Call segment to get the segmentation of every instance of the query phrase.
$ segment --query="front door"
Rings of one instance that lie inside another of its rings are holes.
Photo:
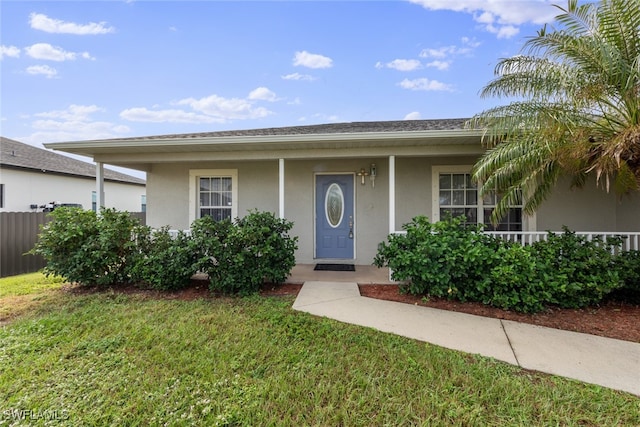
[[[337,174],[335,175],[316,175],[316,198],[315,202],[316,208],[316,258],[341,259],[354,259],[354,174]]]

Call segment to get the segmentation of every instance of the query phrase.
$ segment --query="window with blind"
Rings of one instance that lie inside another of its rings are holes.
[[[490,217],[500,197],[493,192],[487,194],[483,197],[479,197],[479,186],[471,180],[471,174],[460,167],[452,167],[448,169],[444,167],[434,167],[433,180],[434,203],[432,219],[436,221],[450,215],[454,217],[465,217],[465,224],[485,224],[485,230],[512,231],[522,231],[523,226],[521,205],[513,206],[496,227],[491,222]]]
[[[232,220],[237,217],[237,170],[215,170],[190,170],[190,193],[196,198],[191,200],[191,207],[190,208],[192,220],[203,217],[209,216],[218,221],[228,219]]]

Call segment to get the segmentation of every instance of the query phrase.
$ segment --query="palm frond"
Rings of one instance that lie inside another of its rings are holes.
[[[483,130],[483,142],[488,149],[474,167],[473,176],[488,188],[497,190],[504,196],[493,214],[497,217],[507,212],[508,204],[514,201],[521,190],[525,195],[524,212],[531,213],[548,196],[561,175],[570,176],[573,187],[584,185],[589,175],[595,175],[597,182],[608,188],[612,186],[617,193],[640,189],[640,0],[602,0],[596,3],[578,4],[578,0],[568,0],[566,7],[558,7],[560,12],[553,26],[545,27],[525,42],[521,55],[499,60],[494,71],[495,78],[481,90],[481,97],[516,98],[514,102],[485,110],[472,118],[466,126]]]

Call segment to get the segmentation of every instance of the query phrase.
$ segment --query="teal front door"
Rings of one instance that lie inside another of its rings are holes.
[[[316,258],[337,259],[354,259],[354,174],[337,174],[335,175],[316,175],[316,198],[315,202],[316,220],[315,228],[316,240]]]

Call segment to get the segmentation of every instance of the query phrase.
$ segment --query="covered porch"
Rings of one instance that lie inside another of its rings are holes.
[[[315,264],[297,264],[292,270],[290,276],[286,279],[285,283],[296,284],[302,284],[307,281],[320,282],[348,282],[362,284],[397,284],[398,282],[390,281],[389,268],[378,268],[372,265],[355,265],[355,271],[318,271],[314,270]]]

